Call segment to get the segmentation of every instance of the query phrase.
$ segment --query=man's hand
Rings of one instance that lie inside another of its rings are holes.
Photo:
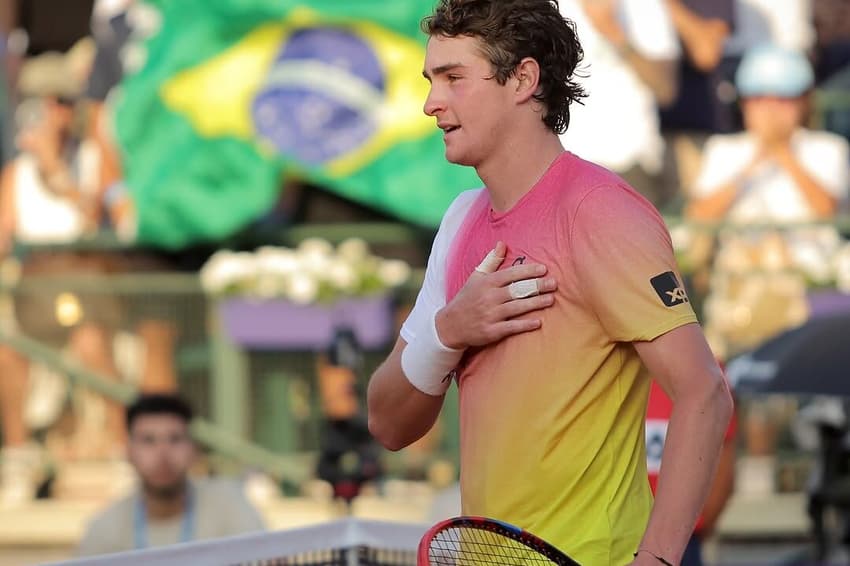
[[[437,313],[435,322],[438,334],[442,343],[449,348],[462,349],[473,346],[481,346],[498,341],[508,336],[538,329],[541,325],[541,320],[530,318],[516,318],[524,314],[549,307],[554,303],[553,291],[558,287],[554,278],[544,278],[546,267],[540,264],[531,264],[514,266],[497,272],[506,255],[506,246],[500,241],[467,281],[465,285],[452,301]]]

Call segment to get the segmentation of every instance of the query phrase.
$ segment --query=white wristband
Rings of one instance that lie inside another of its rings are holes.
[[[447,391],[451,384],[451,380],[446,377],[458,364],[465,350],[448,348],[440,340],[436,330],[435,315],[427,318],[425,323],[418,328],[414,339],[406,345],[401,356],[401,364],[404,374],[413,386],[424,393],[434,396],[441,396]]]

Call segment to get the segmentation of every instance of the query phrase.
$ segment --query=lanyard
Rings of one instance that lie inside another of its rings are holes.
[[[193,539],[195,527],[195,501],[192,486],[187,483],[186,490],[186,504],[181,525],[180,538],[178,542],[182,543],[189,542]],[[147,532],[147,514],[141,493],[136,499],[134,523],[134,540],[136,549],[144,549],[148,547]]]

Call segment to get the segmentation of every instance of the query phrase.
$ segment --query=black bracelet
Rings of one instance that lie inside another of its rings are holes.
[[[657,555],[650,551],[645,549],[638,549],[632,556],[636,558],[640,552],[644,552],[649,554],[657,560],[666,566],[674,566],[670,562],[662,557]]]

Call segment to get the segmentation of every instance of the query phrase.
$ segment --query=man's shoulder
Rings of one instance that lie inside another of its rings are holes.
[[[200,504],[208,504],[212,507],[216,507],[238,505],[250,505],[244,492],[242,484],[238,480],[227,478],[204,478],[192,480],[192,486]]]
[[[132,510],[136,495],[131,493],[110,504],[97,513],[91,521],[91,526],[110,526],[117,525],[126,520],[127,518],[132,516]]]
[[[651,204],[621,177],[612,171],[600,165],[576,157],[565,182],[565,189],[561,192],[563,200],[573,211],[590,208],[594,205],[601,207],[610,207],[610,212],[614,213],[623,207],[627,210],[645,210],[649,205],[649,210],[654,210]]]
[[[132,508],[134,496],[130,495],[113,503],[94,515],[87,525],[78,549],[78,553],[83,556],[93,555],[119,551],[125,549],[123,545],[128,541],[132,541],[132,528],[133,515]]]
[[[847,139],[840,135],[828,131],[820,130],[801,129],[794,135],[806,146],[827,149],[831,148],[835,150],[846,150],[848,143]]]

